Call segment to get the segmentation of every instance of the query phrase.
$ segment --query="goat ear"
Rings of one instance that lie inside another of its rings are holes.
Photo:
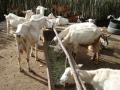
[[[83,65],[84,64],[79,64],[78,63],[77,68],[81,68]]]

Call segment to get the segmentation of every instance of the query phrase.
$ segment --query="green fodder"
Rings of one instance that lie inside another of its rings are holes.
[[[61,76],[63,73],[65,69],[65,56],[63,55],[59,55],[59,53],[54,52],[53,48],[49,46],[49,42],[47,43],[48,47],[47,51],[48,55],[49,63],[50,68],[49,66],[50,70],[50,71],[52,75],[51,74],[53,82],[55,85],[59,85],[59,81]]]

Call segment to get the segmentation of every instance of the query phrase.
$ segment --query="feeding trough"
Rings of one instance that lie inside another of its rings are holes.
[[[75,90],[77,87],[77,90],[85,90],[80,88],[85,88],[81,86],[83,85],[81,82],[80,76],[79,78],[78,75],[75,69],[75,64],[71,59],[71,55],[70,57],[66,50],[58,38],[58,42],[59,41],[61,46],[62,46],[63,51],[65,52],[65,55],[58,55],[50,45],[52,39],[55,35],[57,33],[54,29],[54,33],[53,31],[45,31],[43,32],[45,40],[44,45],[45,49],[45,53],[48,67],[47,72],[48,70],[48,80],[49,90],[64,90],[62,89],[67,90]],[[68,61],[70,65],[71,68],[72,66],[73,70],[74,74],[73,74],[76,84],[77,85],[72,85],[72,87],[65,87],[61,86],[59,82],[60,78],[63,73],[65,69],[65,60],[67,56],[68,60]]]
[[[65,56],[64,55],[60,56],[57,55],[57,52],[56,54],[51,46],[50,48],[50,43],[53,38],[55,35],[55,34],[52,30],[48,31],[50,30],[46,31],[44,31],[43,35],[44,33],[45,43],[44,41],[45,53],[46,58],[47,62],[46,60],[48,67],[48,73],[49,81],[48,82],[49,86],[49,90],[51,87],[51,90],[62,90],[60,89],[65,88],[59,84],[59,80],[61,76],[65,69]],[[72,90],[74,89],[70,89],[68,90]],[[74,88],[76,87],[71,87]]]

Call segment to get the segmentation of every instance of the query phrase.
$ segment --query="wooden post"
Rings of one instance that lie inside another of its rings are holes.
[[[65,54],[68,59],[68,61],[73,72],[73,76],[75,80],[77,90],[86,90],[86,89],[82,83],[81,79],[79,78],[81,77],[77,75],[79,75],[76,71],[75,62],[73,58],[69,56],[72,56],[68,54],[71,54],[69,53],[68,53],[66,49],[63,45],[61,40],[60,40],[57,32],[53,27],[53,31],[54,31],[59,43],[62,48],[62,50],[63,50]],[[72,59],[71,60],[71,58],[72,58]]]

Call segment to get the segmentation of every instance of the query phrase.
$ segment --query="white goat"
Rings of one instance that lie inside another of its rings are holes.
[[[31,20],[38,19],[44,16],[44,11],[48,9],[42,6],[38,6],[36,9],[36,15],[32,15],[30,19]]]
[[[25,14],[25,19],[28,20],[30,20],[31,16],[35,13],[31,11],[33,10],[25,10],[27,11],[23,11],[26,15]]]
[[[114,19],[120,21],[120,17],[116,18],[115,17],[114,15],[109,15],[108,14],[107,19],[111,19],[109,20]]]
[[[77,71],[79,74],[81,79],[87,83],[92,84],[95,90],[120,90],[120,79],[119,74],[120,76],[120,70],[114,69],[104,68],[100,68],[102,69],[92,70],[83,70],[77,69]],[[60,84],[64,85],[66,83],[71,84],[75,84],[75,81],[74,81],[72,69],[69,67],[67,68],[66,68],[64,73],[63,74],[60,79]]]
[[[41,18],[37,20],[34,20],[26,22],[22,24],[19,24],[16,32],[16,38],[18,50],[18,57],[19,63],[20,65],[21,57],[21,52],[22,54],[24,50],[27,54],[27,60],[29,67],[29,71],[30,69],[29,61],[31,48],[35,46],[35,61],[37,58],[37,46],[39,42],[40,38],[40,36],[42,33],[42,29],[45,25],[46,27],[48,23],[47,24],[47,19],[44,17]],[[21,64],[20,66],[20,70],[22,71]]]
[[[54,13],[50,13],[46,18],[55,25],[56,25],[56,17],[52,14]]]
[[[44,15],[45,10],[46,10],[48,9],[42,6],[37,6],[36,10],[36,14],[40,14]]]
[[[101,36],[101,32],[100,32],[95,24],[87,22],[83,23],[79,23],[71,25],[68,27],[63,31],[59,34],[59,38],[62,39],[62,42],[65,47],[69,49],[68,45],[69,46],[72,46],[73,51],[76,55],[79,49],[77,48],[81,45],[82,46],[87,46],[91,45],[94,53],[93,59],[94,59],[96,58],[98,62],[99,56],[99,48],[100,44],[99,40]],[[55,36],[53,40],[54,40],[56,43],[57,39]]]
[[[18,24],[20,24],[26,21],[27,20],[23,17],[20,17],[12,13],[7,14],[9,15],[4,15],[6,19],[7,27],[7,32],[9,35],[10,29],[11,28],[17,28]]]
[[[39,14],[35,14],[37,15],[32,15],[30,19],[30,21],[39,19],[45,15]]]
[[[52,14],[54,13],[50,13],[47,18],[50,19],[48,20],[54,23],[54,24],[58,26],[59,25],[65,25],[69,24],[69,20],[68,19],[61,16],[57,16],[57,18]]]
[[[56,25],[65,25],[69,24],[69,20],[68,19],[61,16],[58,16],[56,19]]]
[[[29,20],[30,18],[34,13],[33,14],[32,10],[26,10],[28,11],[23,11],[26,15],[25,14],[25,19],[24,17],[20,17],[12,13],[7,14],[9,15],[4,15],[6,19],[7,27],[7,32],[9,35],[10,29],[10,28],[14,29],[15,28],[16,29],[18,25],[19,24],[24,23],[24,22]]]
[[[56,19],[56,17],[52,14],[54,13],[50,13],[48,16],[48,19]]]
[[[95,20],[90,18],[87,20],[89,23],[95,23]]]

